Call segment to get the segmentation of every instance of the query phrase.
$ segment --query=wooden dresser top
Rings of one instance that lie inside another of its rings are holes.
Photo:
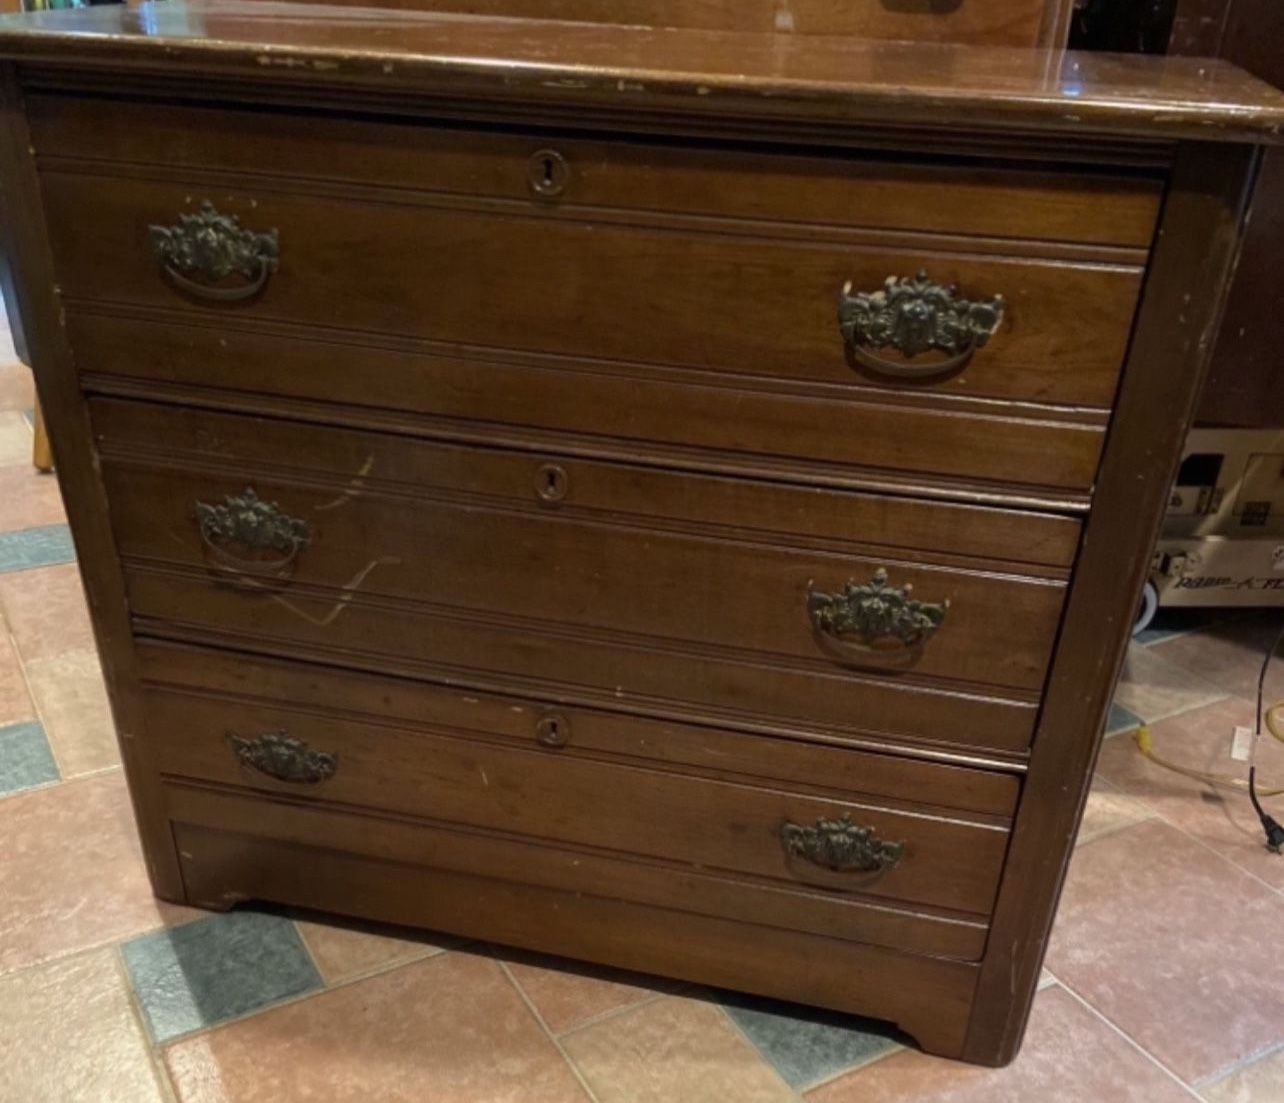
[[[232,84],[302,85],[367,94],[594,106],[621,111],[699,115],[974,131],[1057,131],[1149,139],[1224,140],[1274,144],[1284,140],[1284,95],[1223,61],[875,41],[818,35],[770,34],[471,16],[435,11],[316,6],[247,0],[167,0],[133,7],[111,6],[0,17],[0,56],[67,72],[122,71]]]

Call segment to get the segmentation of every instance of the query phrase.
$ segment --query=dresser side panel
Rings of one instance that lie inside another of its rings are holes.
[[[1129,641],[1137,599],[1146,578],[1170,483],[1193,412],[1240,248],[1245,206],[1260,158],[1256,148],[1185,143],[1179,147],[1104,456],[1044,700],[966,1044],[963,1059],[991,1065],[1007,1064],[1020,1046],[1100,743],[1106,715]]]
[[[0,221],[0,249],[5,259],[4,295],[20,321],[56,460],[58,475],[81,571],[150,878],[158,896],[173,901],[183,900],[184,892],[159,778],[142,741],[142,705],[122,573],[109,523],[106,497],[86,405],[79,389],[48,243],[43,202],[34,163],[21,88],[14,65],[0,67],[0,205],[5,215]]]

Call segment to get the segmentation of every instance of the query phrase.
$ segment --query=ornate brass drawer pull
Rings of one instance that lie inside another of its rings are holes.
[[[931,282],[923,269],[912,278],[887,277],[882,290],[853,294],[850,280],[843,288],[839,298],[838,315],[840,330],[852,356],[858,363],[879,374],[902,378],[928,378],[962,369],[996,332],[1004,317],[1005,301],[1001,295],[988,300],[969,300],[958,297],[957,288]],[[946,353],[947,357],[917,364],[878,356],[873,350],[892,348],[910,360],[930,350]]]
[[[228,495],[221,505],[196,502],[195,515],[207,556],[216,566],[242,573],[280,579],[289,575],[299,554],[311,541],[311,530],[307,522],[285,515],[276,504],[261,501],[252,487],[239,496]]]
[[[815,825],[801,825],[786,821],[780,831],[782,845],[789,856],[797,857],[829,870],[842,873],[859,872],[881,872],[898,866],[904,852],[904,843],[884,841],[878,838],[873,827],[861,827],[853,824],[849,815],[839,820],[818,819]]]
[[[881,568],[875,572],[871,582],[862,585],[850,580],[840,594],[830,594],[814,590],[808,593],[808,610],[814,629],[830,642],[862,653],[891,655],[912,653],[926,642],[942,625],[949,607],[948,599],[936,604],[925,603],[912,598],[910,583],[898,588],[889,585],[887,571]]]
[[[219,214],[211,202],[205,201],[197,214],[179,214],[177,223],[171,226],[151,225],[149,231],[152,247],[168,278],[178,287],[195,297],[213,301],[230,302],[247,300],[258,294],[278,265],[279,243],[277,231],[255,232],[242,228],[237,217]],[[237,274],[249,282],[228,286],[223,281]]]
[[[337,756],[332,753],[313,751],[303,740],[290,736],[284,730],[264,733],[255,737],[244,737],[229,733],[228,740],[238,761],[242,765],[283,782],[309,785],[318,784],[334,776],[337,769]]]

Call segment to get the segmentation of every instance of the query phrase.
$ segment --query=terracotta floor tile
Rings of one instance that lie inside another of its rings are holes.
[[[1257,680],[1266,650],[1284,623],[1284,614],[1277,610],[1255,612],[1244,617],[1224,622],[1198,632],[1155,645],[1155,651],[1167,661],[1214,683],[1226,692],[1251,699],[1255,697]],[[1268,671],[1267,696],[1270,701],[1284,700],[1284,653],[1278,653]]]
[[[75,651],[50,658],[31,661],[25,666],[30,690],[64,778],[97,771],[118,764],[120,760],[114,725],[96,651]]]
[[[601,1103],[789,1103],[797,1098],[780,1077],[713,1004],[680,997],[665,997],[567,1035],[562,1043]]]
[[[40,966],[0,980],[0,1099],[24,1103],[154,1103],[163,1099],[146,1041],[130,1005],[127,988],[113,951],[107,949]]]
[[[1130,737],[1109,741],[1102,749],[1097,772],[1114,788],[1145,803],[1171,822],[1256,875],[1284,889],[1284,860],[1264,849],[1262,829],[1246,794],[1190,779],[1145,760]],[[1228,776],[1246,777],[1246,766],[1229,757],[1233,727],[1254,724],[1255,702],[1238,697],[1218,702],[1150,725],[1154,751],[1170,761],[1196,770]],[[1265,735],[1258,745],[1259,777],[1269,785],[1284,787],[1284,745]],[[1277,797],[1271,803],[1278,817],[1284,813],[1284,804]]]
[[[297,921],[296,925],[324,980],[331,985],[389,967],[439,953],[458,942],[448,936],[433,937],[372,924],[367,926],[346,922]]]
[[[4,618],[0,614],[0,727],[36,718],[34,705],[30,698],[18,654],[10,638]]]
[[[0,603],[19,653],[24,662],[60,655],[70,651],[94,649],[94,643],[86,601],[76,565],[68,564],[0,575]]]
[[[21,412],[33,408],[35,403],[35,393],[33,377],[29,368],[17,361],[4,357],[5,362],[0,363],[0,410]],[[0,333],[0,343],[8,340],[8,336]],[[0,348],[0,356],[5,351]]]
[[[503,948],[495,951],[507,964],[512,975],[552,1031],[561,1034],[600,1016],[652,998],[659,992],[673,991],[680,987],[678,983],[563,959]]]
[[[1119,831],[1078,848],[1073,857],[1047,960],[1049,971],[1190,1084],[1209,1077],[1284,1040],[1284,1017],[1280,1013],[1280,993],[1284,991],[1284,956],[1271,936],[1284,918],[1284,901],[1271,890],[1161,820],[1152,820]]]
[[[1194,1103],[1191,1095],[1061,987],[1050,987],[1037,995],[1024,1045],[1014,1062],[1005,1069],[988,1069],[930,1057],[914,1050],[903,1050],[808,1093],[808,1103]]]
[[[32,457],[33,434],[22,413],[16,410],[0,410],[0,466],[10,466],[29,465]]]
[[[1098,776],[1093,780],[1086,804],[1077,840],[1080,845],[1153,816],[1153,810],[1145,804],[1115,789],[1109,782]]]
[[[67,522],[56,476],[39,474],[29,465],[0,467],[0,532],[57,524]]]
[[[1207,704],[1226,695],[1225,691],[1215,684],[1162,658],[1164,645],[1145,647],[1133,644],[1129,648],[1121,678],[1115,694],[1115,702],[1147,723],[1189,709]]]
[[[0,974],[55,957],[130,937],[197,914],[156,900],[150,890],[123,778],[117,770],[106,774],[13,796],[0,802],[0,836],[5,850],[0,866]]]
[[[1282,1103],[1284,1099],[1284,1049],[1280,1049],[1215,1083],[1201,1088],[1201,1094],[1208,1103]]]
[[[454,951],[268,1011],[171,1046],[165,1057],[181,1103],[292,1103],[303,1100],[350,1103],[587,1103],[582,1087],[494,960]]]

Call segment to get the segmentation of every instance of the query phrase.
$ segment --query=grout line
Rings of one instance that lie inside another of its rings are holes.
[[[468,944],[441,950],[436,950],[409,960],[397,960],[384,967],[379,967],[329,984],[311,956],[311,951],[292,916],[279,916],[296,924],[295,929],[321,981],[321,987],[276,999],[234,1017],[199,1027],[161,1042],[152,1043],[158,1048],[163,1049],[199,1036],[210,1034],[277,1008],[304,1001],[346,988],[420,962],[442,958],[455,950],[465,949]],[[217,918],[228,913],[195,909],[203,912],[190,922],[198,922]],[[154,935],[160,931],[147,932]],[[174,929],[168,926],[164,930]]]
[[[1284,1053],[1284,1042],[1275,1042],[1216,1073],[1197,1082],[1199,1091],[1219,1084],[1225,1080],[1270,1058],[1277,1054]]]
[[[1140,720],[1139,725],[1114,733],[1116,735],[1134,732],[1139,727],[1152,727],[1156,724],[1170,720],[1187,713],[1219,704],[1237,695],[1224,690],[1219,686],[1213,685],[1218,694],[1208,699],[1202,699],[1195,703],[1184,705],[1171,711],[1144,718],[1138,713],[1126,705],[1121,705]],[[1183,668],[1178,668],[1180,672],[1188,677],[1199,677]]]
[[[67,961],[84,954],[100,951],[114,946],[118,947],[128,942],[186,925],[186,922],[170,924],[160,920],[157,926],[147,928],[124,938],[113,936],[102,941],[51,954],[6,971],[0,971],[0,984],[12,977],[16,977],[28,972],[54,963]]]
[[[311,945],[299,924],[325,925],[323,916],[313,920],[302,920],[289,914],[290,921],[294,923],[299,936],[313,965],[324,984],[324,991],[335,990],[394,971],[399,968],[465,948],[469,944],[463,940],[451,945],[421,945],[419,949],[409,953],[404,957],[397,957],[355,972],[334,981],[328,979],[316,958]],[[372,933],[370,937],[384,937]],[[371,932],[360,931],[363,935]],[[411,942],[416,940],[406,939]]]
[[[912,1050],[897,1041],[889,1048],[829,1076],[821,1078],[810,1084],[801,1093],[806,1097],[811,1093],[829,1085],[850,1074],[864,1070],[900,1053],[907,1052],[916,1052],[924,1056],[921,1050]]]
[[[721,1003],[715,1000],[705,1001],[711,1004],[724,1022],[734,1033],[744,1041],[749,1048],[770,1071],[794,1099],[801,1101],[802,1089],[795,1089],[790,1085],[768,1057],[753,1041],[739,1024]]]
[[[592,1103],[599,1103],[598,1097],[576,1063],[572,1060],[559,1039],[550,1028],[525,991],[512,974],[507,963],[491,952],[490,959],[496,963],[504,976],[525,1006],[538,1026],[561,1057]]]
[[[565,1038],[584,1030],[659,1001],[680,994],[675,992],[656,992],[635,1002],[619,1007],[609,1009],[574,1025],[561,1033],[558,1037]]]
[[[293,929],[295,936],[303,950],[304,955],[321,984],[321,992],[329,990],[330,985],[313,952],[311,947],[297,921],[291,916],[283,916]]]
[[[1105,781],[1115,792],[1139,803],[1152,813],[1150,819],[1156,819],[1181,834],[1186,838],[1276,894],[1284,894],[1284,888],[1275,885],[1240,863],[1236,858],[1217,849],[1167,816],[1160,805],[1148,797],[1125,789],[1104,776],[1100,779]],[[1141,820],[1105,833],[1076,846],[1087,845],[1149,821]],[[1246,803],[1248,799],[1246,790],[1242,795]],[[1093,778],[1098,776],[1094,769]]]
[[[1141,820],[1108,833],[1109,836],[1139,826],[1156,819],[1211,855],[1219,859],[1268,890],[1278,894],[1283,891],[1273,884],[1239,863],[1236,859],[1218,850],[1190,831],[1165,816],[1161,808],[1150,803],[1146,798],[1122,791],[1126,795],[1144,804],[1153,814],[1150,820]],[[1090,845],[1099,839],[1108,836],[1099,836],[1082,845]],[[1246,792],[1243,799],[1247,800]]]
[[[124,987],[129,1005],[143,1043],[146,1048],[154,1076],[157,1081],[161,1094],[168,1103],[177,1103],[177,1094],[168,1072],[161,1048],[152,1040],[144,1012],[123,957],[122,943],[112,944],[111,952],[115,968]]]
[[[19,787],[10,791],[0,792],[0,803],[35,792],[57,788],[62,782],[61,778]]]
[[[206,1034],[210,1034],[279,1008],[303,1002],[310,998],[326,994],[330,989],[325,988],[323,980],[321,987],[277,998],[233,1017],[221,1020],[216,1023],[198,1027],[162,1040],[151,1039],[153,1046],[159,1050],[166,1050],[176,1045]]]
[[[28,671],[28,662],[23,659],[17,648],[17,643],[10,630],[10,640],[19,668],[21,678],[29,701],[40,725],[46,742],[58,773],[58,782],[64,782],[69,780],[63,763],[60,758],[43,711],[34,691]]]
[[[1056,984],[1096,1018],[1129,1044],[1135,1050],[1178,1085],[1192,1098],[1203,1102],[1199,1094],[1180,1077],[1117,1025],[1079,993],[1059,978]]]

